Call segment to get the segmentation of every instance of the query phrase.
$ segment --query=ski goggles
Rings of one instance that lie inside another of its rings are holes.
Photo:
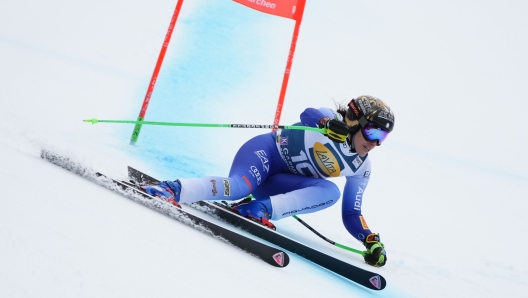
[[[367,141],[375,141],[377,142],[377,146],[380,146],[382,142],[386,139],[389,134],[389,132],[385,130],[382,129],[373,123],[372,122],[368,122],[365,126],[361,128],[361,131],[364,137]]]

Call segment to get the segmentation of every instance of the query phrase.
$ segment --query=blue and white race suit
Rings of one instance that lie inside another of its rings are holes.
[[[254,137],[245,143],[236,154],[228,177],[211,176],[202,178],[179,179],[182,185],[180,203],[188,203],[204,200],[237,200],[251,194],[257,199],[270,198],[272,206],[271,220],[275,220],[294,215],[315,212],[330,207],[338,201],[341,195],[338,187],[327,178],[346,176],[346,182],[343,193],[342,208],[342,217],[344,225],[351,235],[361,241],[371,233],[361,213],[362,197],[368,183],[371,170],[369,156],[361,157],[356,153],[351,153],[348,144],[334,142],[319,132],[300,130],[290,130],[286,129],[279,132],[268,133]],[[342,120],[342,116],[331,109],[325,108],[316,109],[308,108],[300,115],[301,121],[298,125],[316,127],[321,118],[326,117]]]

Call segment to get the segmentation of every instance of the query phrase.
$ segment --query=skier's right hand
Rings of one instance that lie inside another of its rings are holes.
[[[373,266],[378,267],[384,266],[386,264],[387,258],[383,243],[380,242],[379,234],[374,233],[369,235],[365,238],[364,243],[367,249],[364,253],[364,259],[366,263]]]
[[[348,127],[343,121],[336,120],[329,117],[322,117],[318,124],[319,128],[326,128],[327,130],[325,136],[326,136],[333,141],[340,143],[344,143],[345,142],[349,132]]]

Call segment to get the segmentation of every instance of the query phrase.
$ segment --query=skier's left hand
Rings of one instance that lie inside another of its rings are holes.
[[[377,267],[385,266],[387,259],[386,252],[383,244],[380,240],[379,234],[374,233],[367,236],[364,241],[364,245],[366,246],[367,250],[364,255],[364,259],[367,264]]]
[[[326,136],[333,141],[340,143],[344,143],[345,142],[349,132],[346,123],[338,120],[332,119],[328,117],[323,117],[318,124],[318,128],[326,128],[327,130],[325,136]]]

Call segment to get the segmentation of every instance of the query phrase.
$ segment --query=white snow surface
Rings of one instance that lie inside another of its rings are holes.
[[[383,275],[389,284],[381,293],[364,289],[291,253],[291,262],[287,268],[274,268],[250,255],[47,162],[39,157],[41,149],[51,150],[116,178],[125,178],[128,164],[162,179],[226,175],[235,152],[244,141],[264,130],[143,126],[137,145],[128,145],[133,125],[87,124],[85,118],[136,120],[176,3],[176,0],[48,1],[24,0],[3,2],[0,11],[0,71],[2,123],[0,127],[0,180],[2,184],[0,215],[0,297],[325,297],[526,297],[528,289],[527,237],[528,164],[526,154],[528,54],[526,1],[307,1],[280,124],[291,125],[306,107],[333,106],[365,93],[384,99],[396,112],[396,129],[382,146],[370,153],[373,164],[372,178],[364,197],[363,212],[371,230],[380,233],[388,254],[388,264],[382,268],[368,267],[359,256],[331,246],[290,218],[275,222],[278,231],[343,260]],[[182,122],[272,124],[295,21],[257,12],[229,0],[185,0],[147,114],[146,120]],[[357,248],[362,246],[343,229],[339,203],[329,209],[300,217],[331,240]],[[344,179],[334,179],[342,188]]]

